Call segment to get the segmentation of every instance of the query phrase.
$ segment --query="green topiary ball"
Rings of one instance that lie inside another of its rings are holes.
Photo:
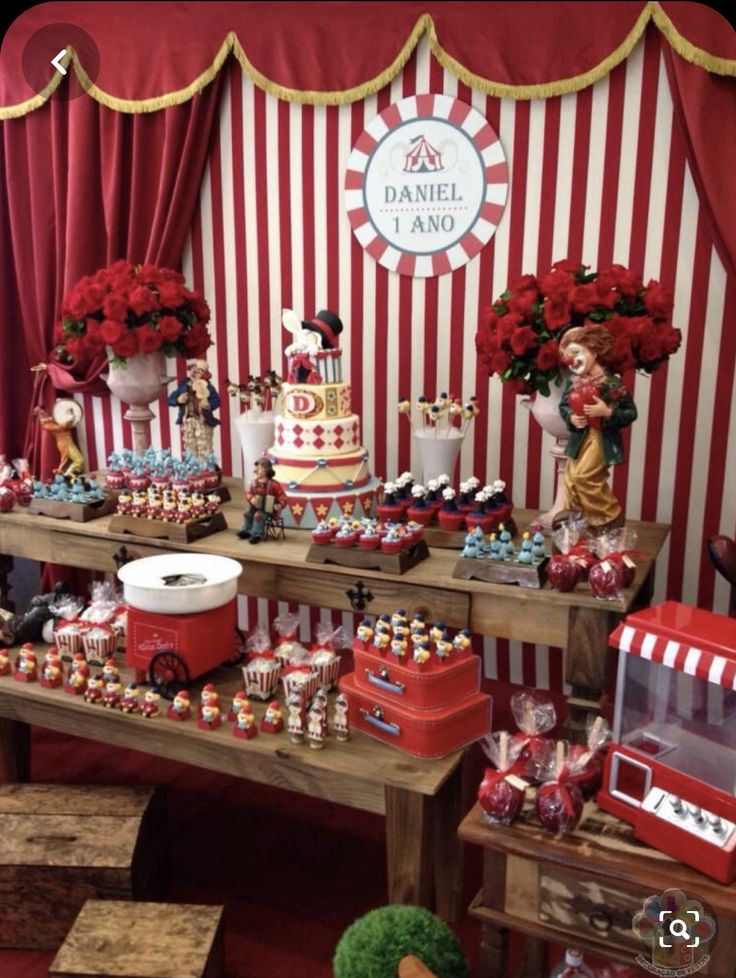
[[[459,941],[447,925],[432,913],[418,906],[390,905],[372,911],[355,921],[346,929],[337,945],[333,961],[334,978],[396,978],[399,963],[403,957],[410,954],[416,956],[439,978],[468,978],[469,972]]]

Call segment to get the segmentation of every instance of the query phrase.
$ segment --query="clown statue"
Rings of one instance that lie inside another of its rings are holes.
[[[564,489],[566,508],[572,512],[580,512],[593,532],[600,533],[623,525],[624,517],[621,506],[608,485],[609,466],[624,462],[621,431],[636,420],[637,412],[634,402],[619,377],[612,373],[608,367],[613,338],[606,326],[593,325],[569,329],[560,340],[560,355],[572,374],[561,397],[560,412],[570,431],[566,449],[567,459],[564,474]]]
[[[214,411],[220,407],[220,397],[211,381],[207,361],[196,359],[187,362],[187,377],[167,398],[169,406],[178,408],[177,424],[182,425],[184,448],[200,459],[201,463],[206,463],[207,456],[211,454],[214,430],[220,423],[214,416]]]

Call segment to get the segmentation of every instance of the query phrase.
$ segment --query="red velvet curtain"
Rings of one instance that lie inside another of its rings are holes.
[[[54,459],[53,439],[40,438],[37,425],[30,419],[33,364],[47,362],[63,293],[80,277],[121,258],[179,268],[215,126],[223,76],[222,72],[200,94],[180,105],[145,114],[125,114],[107,109],[80,91],[74,99],[54,97],[42,108],[3,123],[0,145],[0,262],[5,313],[0,320],[0,376],[4,385],[0,415],[0,452],[18,455],[23,447],[30,453],[33,472],[48,474]],[[49,407],[56,387],[69,391],[106,392],[99,375],[105,364],[100,361],[70,372],[58,366],[44,375],[35,401]],[[77,85],[71,74],[64,84]]]

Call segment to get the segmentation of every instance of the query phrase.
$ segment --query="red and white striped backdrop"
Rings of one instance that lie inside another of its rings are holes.
[[[727,588],[712,577],[703,540],[716,531],[733,534],[736,523],[736,436],[736,400],[733,396],[736,330],[726,328],[726,309],[734,307],[734,283],[728,282],[714,249],[677,130],[657,32],[649,32],[627,60],[603,80],[577,94],[530,102],[499,99],[474,92],[438,66],[423,43],[397,80],[377,95],[352,105],[332,107],[301,106],[280,101],[253,87],[233,61],[221,110],[219,136],[207,169],[184,266],[187,279],[204,290],[212,308],[216,344],[211,359],[215,381],[224,395],[224,381],[283,367],[281,309],[286,306],[309,315],[323,306],[338,311],[346,326],[340,343],[375,474],[389,478],[416,462],[408,427],[395,408],[400,394],[477,393],[483,410],[462,447],[461,475],[506,479],[518,506],[547,507],[553,499],[553,464],[547,453],[552,443],[500,381],[477,375],[474,338],[482,308],[519,274],[547,270],[553,261],[572,256],[593,267],[615,260],[675,288],[675,322],[686,334],[682,350],[652,378],[637,376],[633,387],[640,418],[631,430],[627,464],[615,472],[615,486],[629,517],[673,523],[673,532],[657,567],[656,600],[666,596],[726,612]],[[491,243],[463,268],[439,278],[411,280],[380,268],[354,240],[343,204],[343,179],[350,148],[368,120],[395,100],[425,92],[441,92],[471,102],[498,132],[509,162],[510,190],[506,211]],[[558,650],[485,639],[487,676],[560,690],[563,658]],[[117,402],[87,401],[87,437],[92,463],[129,437]],[[224,396],[218,438],[225,471],[240,475],[243,467],[230,415],[237,405]],[[169,444],[176,431],[162,399],[153,431],[155,444]],[[247,622],[273,615],[265,602],[247,601]],[[330,612],[301,608],[304,634],[314,620]]]

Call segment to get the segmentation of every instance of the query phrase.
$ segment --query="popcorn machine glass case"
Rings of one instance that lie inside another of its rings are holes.
[[[736,620],[673,602],[630,615],[611,635],[610,644],[620,650],[613,737],[604,772],[604,786],[598,796],[598,806],[634,824],[634,836],[723,882],[732,882],[736,877]]]

